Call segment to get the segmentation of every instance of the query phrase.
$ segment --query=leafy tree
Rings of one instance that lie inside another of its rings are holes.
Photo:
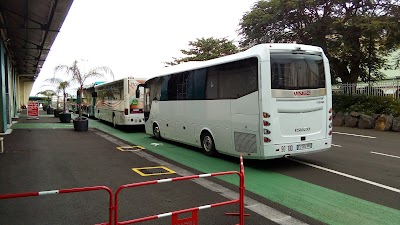
[[[400,1],[395,0],[281,0],[258,1],[250,11],[242,17],[239,31],[242,36],[241,46],[246,46],[268,42],[294,42],[315,45],[322,47],[330,60],[333,78],[340,77],[343,83],[356,83],[359,77],[364,81],[384,78],[378,69],[390,67],[385,56],[396,50],[400,44]]]
[[[216,38],[211,37],[209,38],[198,38],[194,41],[189,41],[190,48],[187,50],[179,50],[187,57],[177,58],[174,57],[172,62],[167,62],[165,63],[167,66],[179,64],[183,62],[194,61],[203,61],[212,59],[232,54],[237,53],[239,50],[237,46],[231,41],[225,38],[216,39]]]
[[[398,53],[398,54],[394,56],[393,65],[395,69],[399,69],[400,67],[400,53]]]
[[[70,66],[66,65],[59,65],[54,68],[54,73],[60,72],[64,72],[65,75],[69,75],[72,76],[72,77],[70,81],[71,83],[75,82],[79,85],[78,89],[78,93],[82,93],[85,82],[90,78],[103,78],[107,75],[111,75],[114,80],[114,76],[112,70],[106,66],[96,67],[86,72],[80,70],[78,64],[79,64],[77,60],[75,60]],[[81,105],[81,98],[78,98],[79,118],[83,117],[82,116],[82,110],[80,109]]]

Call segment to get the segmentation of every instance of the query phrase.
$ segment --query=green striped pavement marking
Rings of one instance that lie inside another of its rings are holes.
[[[11,129],[58,129],[73,128],[73,126],[72,122],[70,123],[16,123],[11,126]]]

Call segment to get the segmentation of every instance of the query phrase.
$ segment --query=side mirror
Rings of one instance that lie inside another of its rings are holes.
[[[136,98],[139,98],[140,96],[140,94],[139,85],[136,90]]]
[[[97,97],[97,92],[92,92],[92,97]]]

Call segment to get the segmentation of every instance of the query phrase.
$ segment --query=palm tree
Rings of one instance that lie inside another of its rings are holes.
[[[46,91],[41,91],[36,94],[37,95],[44,95],[46,98],[45,99],[48,105],[50,105],[51,99],[52,96],[56,95],[55,91],[51,90],[44,90]]]
[[[78,89],[78,93],[81,94],[86,81],[90,78],[105,78],[106,75],[111,75],[114,80],[114,76],[113,73],[111,69],[105,66],[97,67],[91,69],[87,72],[83,71],[83,72],[79,69],[77,60],[75,60],[70,66],[66,65],[59,65],[54,68],[54,72],[64,72],[64,74],[73,76],[72,77],[71,82],[75,82],[79,85]],[[78,98],[78,103],[79,115],[78,119],[82,118],[81,102],[81,98]]]
[[[57,89],[57,92],[62,91],[63,93],[63,113],[66,113],[66,95],[67,97],[66,89],[70,86],[70,82],[69,81],[65,81],[59,78],[54,77],[52,78],[44,80],[49,83],[55,85]],[[57,110],[58,108],[58,101],[57,103]]]

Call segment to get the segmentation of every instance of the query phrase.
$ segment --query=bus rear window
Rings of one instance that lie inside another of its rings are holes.
[[[271,54],[271,73],[272,89],[284,89],[291,90],[304,89],[308,89],[325,88],[325,76],[322,56],[318,55],[296,54]]]

